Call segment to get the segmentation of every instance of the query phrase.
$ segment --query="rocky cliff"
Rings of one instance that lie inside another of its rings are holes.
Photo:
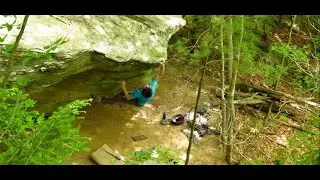
[[[87,88],[87,91],[93,93],[101,93],[118,86],[120,80],[125,80],[142,75],[144,71],[167,59],[167,45],[170,37],[180,29],[185,23],[181,16],[107,16],[93,15],[69,16],[32,15],[29,19],[26,28],[19,45],[18,53],[10,81],[14,81],[22,77],[28,79],[29,82],[28,89],[31,93],[43,90],[73,76],[84,78],[77,83],[83,82],[82,86]],[[6,28],[0,29],[0,37],[8,35],[2,45],[13,44],[19,31],[15,26],[9,33]],[[1,55],[0,64],[0,75],[3,75],[7,59]],[[14,21],[14,17],[6,17],[0,16],[0,24],[11,23]],[[21,24],[24,16],[17,16],[16,25]],[[58,40],[65,40],[66,42],[59,45],[55,48],[51,48],[57,45]],[[70,86],[76,86],[71,81]],[[72,97],[71,99],[83,97],[78,95],[82,97]],[[28,63],[25,62],[27,57]]]

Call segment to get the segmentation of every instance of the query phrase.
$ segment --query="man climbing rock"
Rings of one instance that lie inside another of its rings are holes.
[[[158,70],[156,77],[152,78],[151,82],[145,84],[140,88],[139,88],[134,91],[128,92],[127,90],[125,81],[121,81],[121,87],[123,91],[123,92],[111,98],[107,98],[103,96],[99,96],[95,98],[97,102],[101,102],[104,104],[112,104],[119,101],[122,102],[139,106],[143,106],[152,100],[155,94],[158,82],[159,77],[160,79],[160,74],[161,74],[163,75],[164,71],[164,67],[163,65],[162,74]]]

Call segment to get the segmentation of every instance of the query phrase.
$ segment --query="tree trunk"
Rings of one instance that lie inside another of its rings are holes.
[[[7,66],[5,77],[3,83],[3,87],[6,87],[8,83],[12,68],[14,61],[14,56],[16,52],[19,42],[24,32],[29,16],[30,15],[25,15],[20,32],[19,33],[14,44],[11,55],[8,61]]]
[[[288,39],[287,43],[290,44],[291,41],[292,33],[296,19],[296,15],[294,15],[292,19],[291,26]],[[281,63],[283,66],[287,66],[288,65],[288,61],[283,55]]]
[[[194,131],[195,126],[196,122],[197,110],[200,97],[201,93],[202,84],[205,72],[205,70],[208,58],[206,58],[206,60],[203,66],[202,74],[199,85],[197,97],[196,102],[194,113],[194,115],[192,123],[191,131],[189,139],[189,143],[188,145],[186,158],[185,165],[188,165],[189,161],[190,154],[191,150],[192,143]]]
[[[221,58],[221,65],[222,69],[221,74],[221,92],[220,92],[222,103],[221,102],[222,112],[222,132],[221,136],[222,142],[225,142],[226,140],[226,130],[227,124],[226,113],[226,108],[225,91],[225,63],[224,54],[223,31],[224,20],[221,24],[220,31],[220,40]],[[223,148],[225,149],[225,147],[223,144]]]
[[[230,86],[229,91],[228,107],[230,108],[230,118],[228,128],[228,137],[226,151],[226,159],[229,164],[231,164],[232,157],[232,153],[233,137],[233,132],[235,121],[235,117],[234,98],[235,88],[237,77],[237,68],[240,61],[241,51],[242,42],[244,30],[243,22],[244,20],[244,16],[241,16],[241,26],[240,41],[238,49],[237,60],[237,66],[235,66],[232,64],[231,63],[232,71],[232,77]],[[232,20],[230,24],[232,25]]]
[[[229,45],[228,49],[229,49],[228,53],[228,57],[229,61],[228,66],[229,73],[228,78],[228,84],[231,84],[232,77],[232,73],[233,57],[233,36],[232,38],[233,34],[233,22],[232,18],[234,17],[230,16],[229,23],[229,28],[230,26],[228,37],[228,41]]]
[[[318,108],[320,108],[320,104],[307,100],[303,98],[295,97],[289,94],[284,93],[279,91],[274,90],[263,87],[259,87],[251,84],[245,83],[240,83],[236,85],[242,86],[246,86],[253,89],[257,91],[268,93],[268,96],[275,98],[281,100],[279,99],[285,98],[298,102],[310,105],[311,106]]]
[[[232,78],[232,73],[233,55],[233,25],[232,16],[230,16],[229,22],[228,39],[228,72],[228,82],[229,86],[230,86]],[[231,127],[229,126],[230,116],[230,107],[227,102],[228,102],[230,98],[228,94],[227,96],[227,100],[226,101],[227,105],[226,110],[227,108],[226,119],[226,123],[227,121],[226,127],[227,129]]]
[[[189,139],[189,143],[188,145],[186,158],[185,165],[188,165],[191,151],[192,143],[194,133],[195,123],[196,125],[197,110],[201,93],[203,79],[205,74],[206,68],[207,63],[209,56],[208,56],[205,61],[203,67],[201,78],[199,84],[198,92],[196,102],[194,113],[193,121],[192,122],[190,135]],[[212,38],[212,27],[213,25],[211,23],[210,32],[210,38]],[[212,40],[208,41],[211,42],[211,41]],[[211,44],[210,42],[209,44]]]

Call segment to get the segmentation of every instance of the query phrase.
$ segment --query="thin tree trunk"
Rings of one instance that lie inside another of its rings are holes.
[[[294,26],[296,19],[296,15],[294,15],[292,19],[292,22],[290,30],[288,39],[287,43],[290,44],[291,40],[292,32],[294,28]],[[285,57],[283,56],[281,61],[281,65],[283,66],[287,66],[288,62],[287,64],[287,61],[285,61]]]
[[[229,72],[228,80],[228,84],[231,84],[232,76],[232,72],[231,68],[232,70],[233,58],[233,40],[232,42],[233,36],[232,38],[233,34],[233,29],[232,24],[233,26],[232,16],[230,16],[229,23],[229,27],[230,27],[229,31],[230,31],[228,36],[229,44],[229,50],[228,54],[229,62],[228,66]]]
[[[220,41],[221,55],[221,65],[222,69],[221,74],[221,93],[222,105],[221,103],[222,109],[222,133],[221,138],[222,142],[225,142],[226,140],[226,129],[227,125],[226,112],[226,108],[225,91],[225,67],[224,50],[224,46],[223,39],[224,41],[223,34],[223,30],[224,20],[221,24],[220,29],[220,37],[221,43]],[[225,149],[225,146],[222,147]]]
[[[197,97],[196,102],[194,113],[194,115],[191,127],[191,131],[189,139],[189,143],[188,145],[186,158],[185,165],[188,165],[191,151],[192,143],[194,133],[195,123],[196,125],[197,110],[200,97],[201,93],[203,79],[205,74],[206,68],[207,63],[209,56],[208,56],[205,61],[203,67],[202,73],[199,85]],[[212,27],[213,27],[211,23],[210,30],[210,38],[212,38]],[[211,39],[209,41],[210,43],[208,44],[211,44]]]
[[[14,56],[16,52],[18,45],[23,34],[29,17],[29,15],[25,15],[20,32],[19,33],[14,44],[11,55],[8,61],[7,66],[5,77],[3,83],[3,87],[6,87],[8,83],[11,72],[14,59]]]
[[[244,17],[242,14],[241,19],[241,28],[240,41],[238,49],[237,57],[236,66],[232,65],[232,78],[229,90],[230,97],[229,95],[228,103],[230,108],[229,113],[230,111],[230,118],[228,130],[228,136],[226,152],[226,159],[229,164],[231,164],[232,157],[232,153],[233,135],[233,130],[235,122],[235,115],[234,98],[235,88],[237,77],[237,70],[240,60],[241,54],[241,50],[242,42],[244,31],[244,27],[243,23],[244,21]]]
[[[293,16],[293,17],[291,26],[289,35],[287,43],[290,44],[292,32],[293,28],[294,28],[294,24],[296,19],[296,15]],[[272,102],[269,107],[268,113],[267,114],[265,118],[264,124],[266,124],[267,123],[270,116],[272,107],[274,104],[274,102]],[[277,79],[275,84],[274,86],[274,90],[277,90],[280,78],[281,78],[281,74]],[[283,54],[281,61],[281,65],[284,66],[285,64],[285,57]]]
[[[199,85],[197,97],[196,102],[194,113],[194,115],[192,123],[191,132],[190,134],[188,147],[187,152],[186,158],[185,165],[188,165],[189,161],[190,154],[191,150],[192,143],[194,131],[195,126],[196,122],[197,110],[200,97],[201,93],[202,84],[205,72],[207,62],[208,58],[209,57],[207,57],[205,62],[203,66],[202,74]]]
[[[229,72],[228,78],[228,82],[229,86],[231,84],[232,74],[233,55],[233,24],[232,17],[231,15],[229,20],[229,24],[228,45],[228,60],[229,58],[228,67],[228,74]],[[230,115],[229,110],[230,112],[230,108],[227,104],[226,122],[227,120],[226,128],[230,128],[228,123],[230,120]],[[230,98],[228,94],[227,95],[227,99],[228,99]]]

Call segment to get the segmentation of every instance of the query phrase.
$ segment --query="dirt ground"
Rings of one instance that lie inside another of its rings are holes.
[[[82,165],[89,165],[94,164],[88,155],[106,143],[110,148],[119,153],[126,158],[129,150],[139,150],[146,149],[150,147],[164,147],[169,148],[178,152],[182,159],[185,158],[188,142],[188,138],[181,132],[187,125],[175,126],[160,124],[163,112],[166,112],[168,118],[176,114],[189,112],[195,103],[197,94],[197,84],[190,83],[186,87],[185,80],[174,79],[171,73],[164,75],[159,82],[159,87],[153,100],[148,104],[143,107],[137,107],[130,105],[122,104],[104,105],[99,103],[96,107],[91,106],[86,109],[85,119],[80,121],[81,129],[81,135],[92,139],[89,145],[91,152],[79,152],[74,154],[65,164]],[[207,135],[199,139],[199,145],[192,145],[190,164],[226,164],[218,137],[214,135]],[[131,138],[138,135],[146,135],[148,139],[136,142]],[[208,100],[207,92],[204,89],[200,102],[202,103]],[[212,116],[212,121],[218,121],[219,115]],[[135,89],[128,81],[128,90]]]

